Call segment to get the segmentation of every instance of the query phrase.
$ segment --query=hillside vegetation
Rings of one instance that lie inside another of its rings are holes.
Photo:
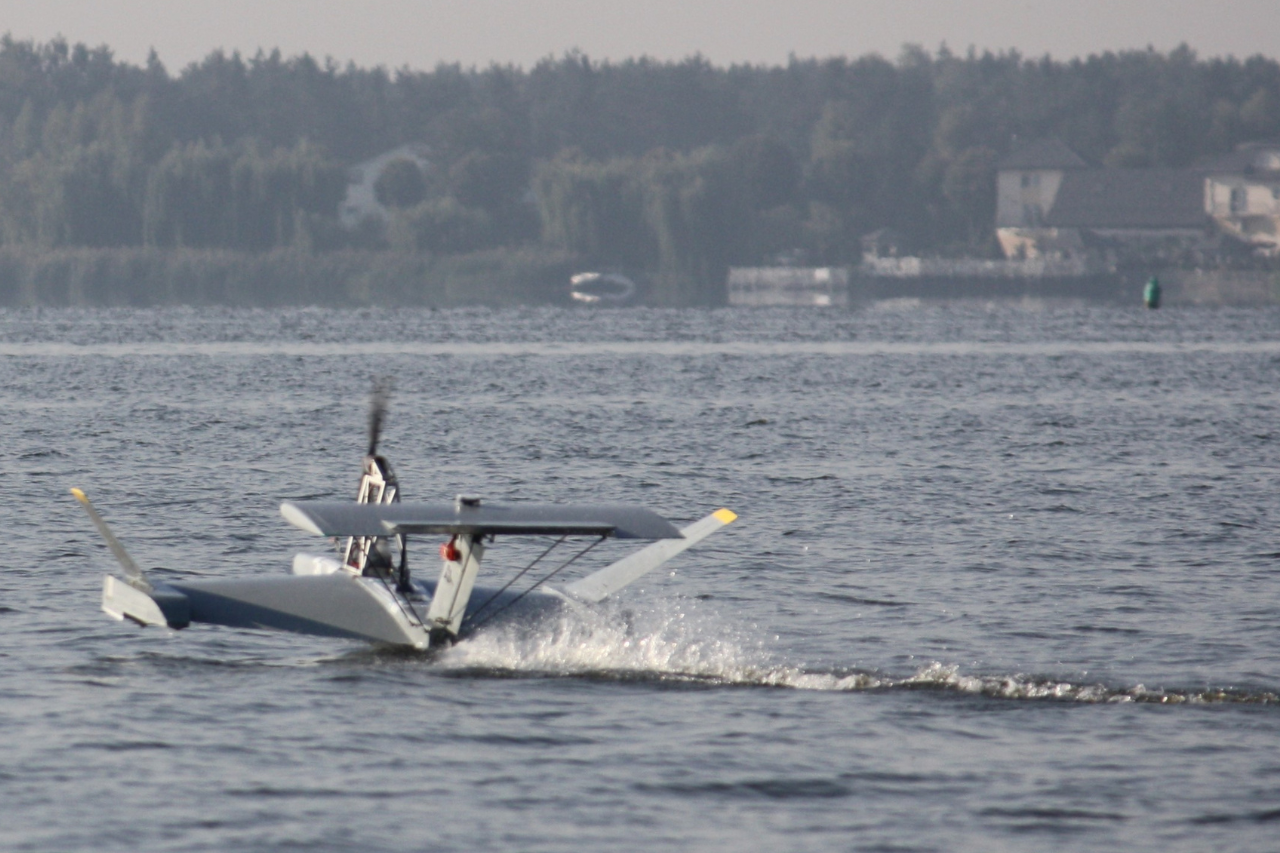
[[[154,57],[143,67],[117,61],[106,47],[0,40],[0,236],[7,265],[22,269],[0,291],[41,301],[40,269],[88,264],[88,250],[125,252],[116,259],[93,261],[103,269],[174,269],[162,253],[177,250],[189,265],[239,252],[244,269],[273,269],[259,254],[333,270],[387,262],[387,269],[509,269],[527,263],[542,276],[581,264],[624,268],[648,279],[652,300],[667,305],[717,302],[727,265],[762,263],[784,252],[820,264],[856,259],[861,234],[887,225],[903,233],[917,252],[991,255],[995,164],[1018,138],[1057,137],[1095,164],[1180,167],[1244,141],[1280,138],[1280,65],[1269,59],[1200,59],[1189,49],[1102,54],[1072,61],[906,48],[899,57],[791,61],[785,66],[714,67],[704,60],[596,62],[576,53],[522,68],[390,70],[262,53],[250,58],[217,52],[173,74]],[[424,172],[398,162],[378,184],[390,218],[345,230],[337,220],[351,165],[407,142],[426,142],[431,166]],[[117,279],[104,271],[92,287],[109,295]],[[183,300],[182,283],[169,280],[164,300]],[[547,297],[544,277],[528,290]]]

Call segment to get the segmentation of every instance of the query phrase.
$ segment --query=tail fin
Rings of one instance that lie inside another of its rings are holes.
[[[152,592],[152,587],[142,570],[128,553],[93,506],[83,491],[78,488],[71,488],[71,493],[80,503],[106,542],[112,553],[123,569],[128,583],[135,588],[146,593]]]
[[[738,516],[730,510],[722,508],[681,530],[683,538],[660,540],[616,562],[605,568],[566,586],[562,591],[573,597],[586,602],[595,603],[616,592],[666,562],[693,545],[735,520]]]

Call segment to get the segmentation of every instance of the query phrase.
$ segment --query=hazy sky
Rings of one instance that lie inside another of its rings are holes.
[[[1111,49],[1155,47],[1164,51],[1186,41],[1202,56],[1263,54],[1280,57],[1280,0],[629,0],[203,0],[0,0],[0,31],[43,42],[60,34],[71,41],[108,45],[120,59],[141,64],[153,46],[171,73],[219,48],[248,55],[278,46],[287,56],[305,52],[360,64],[427,69],[440,62],[486,65],[493,61],[529,66],[541,58],[576,48],[599,60],[646,55],[666,60],[700,53],[715,63],[784,63],[790,53],[803,57],[879,53],[893,59],[904,43],[918,43],[931,50],[945,41],[956,53],[975,47],[1065,58]]]

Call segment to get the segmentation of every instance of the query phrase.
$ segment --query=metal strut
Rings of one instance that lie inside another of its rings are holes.
[[[524,575],[533,568],[557,547],[566,540],[568,536],[561,536],[536,558],[519,572],[498,590],[491,595],[478,607],[466,616],[464,621],[471,622],[503,593]]]
[[[392,560],[387,537],[348,537],[344,548],[343,565],[355,574],[385,576],[391,574]],[[386,457],[371,454],[365,457],[356,502],[360,504],[372,503],[389,504],[399,501],[398,481]],[[407,564],[404,559],[402,551],[400,583],[407,583]]]
[[[601,536],[589,545],[523,591],[505,605],[493,612],[486,618],[468,625],[473,630],[478,629],[515,605],[530,593],[603,542],[608,537]]]
[[[425,627],[424,621],[408,597],[415,590],[411,582],[407,554],[407,536],[400,534],[395,537],[399,548],[399,565],[394,567],[388,537],[349,537],[345,543],[343,565],[353,574],[375,578],[381,582],[410,623]],[[380,455],[371,453],[365,457],[356,500],[358,504],[376,503],[387,504],[399,502],[400,497],[397,478],[387,459]],[[396,582],[393,589],[389,582],[393,576]]]
[[[433,596],[427,611],[426,626],[431,633],[432,644],[457,638],[484,552],[483,536],[479,534],[460,534],[453,537],[441,550],[443,561],[441,573]]]

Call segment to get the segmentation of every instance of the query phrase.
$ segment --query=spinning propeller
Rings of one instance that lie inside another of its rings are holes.
[[[393,385],[392,377],[381,377],[374,380],[373,389],[371,395],[368,428],[369,442],[367,456],[375,456]]]

